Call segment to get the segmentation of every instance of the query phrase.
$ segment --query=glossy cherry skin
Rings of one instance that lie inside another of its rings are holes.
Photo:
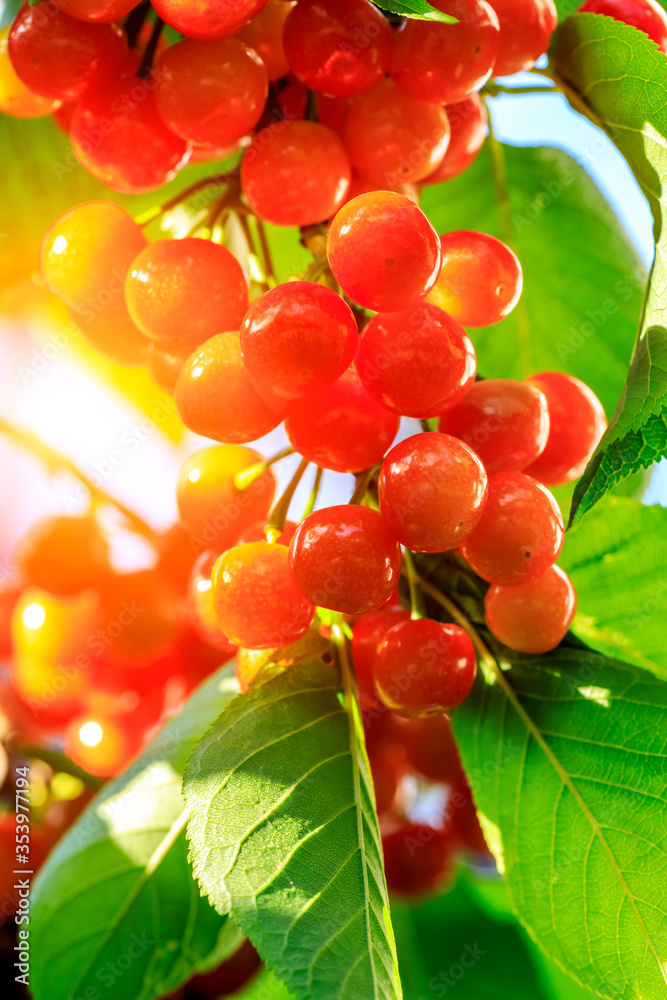
[[[268,78],[264,64],[256,52],[235,38],[206,42],[195,42],[187,39],[169,47],[159,59],[155,71],[157,80],[156,101],[159,114],[169,127],[185,140],[205,145],[222,146],[241,138],[253,129],[259,120],[265,107],[268,90]]]
[[[348,370],[340,379],[326,387],[314,396],[293,401],[288,405],[285,421],[285,429],[291,444],[299,454],[323,468],[339,472],[360,472],[380,462],[398,432],[399,417],[376,402],[365,390],[355,372]]]
[[[510,585],[525,583],[540,576],[555,562],[562,548],[564,537],[563,519],[559,507],[550,492],[535,480],[521,472],[498,474],[489,478],[488,500],[479,524],[461,547],[462,555],[477,574],[489,582]]]
[[[42,588],[55,595],[68,596],[100,585],[110,572],[108,543],[96,521],[90,516],[79,517],[59,516],[42,521],[23,536],[14,555],[14,560],[22,576],[30,585]]]
[[[195,433],[228,444],[242,444],[256,440],[268,433],[281,423],[283,414],[269,407],[257,393],[242,360],[238,332],[228,332],[212,337],[199,347],[186,362],[177,380],[174,395],[177,410],[185,425]]]
[[[401,731],[401,739],[406,752],[406,756],[409,766],[431,781],[453,784],[459,781],[463,773],[457,746],[452,732],[451,723],[447,715],[440,715],[406,722]]]
[[[169,25],[188,38],[198,41],[207,41],[231,36],[248,23],[266,7],[268,0],[235,0],[219,2],[215,0],[156,0],[153,6],[156,13]]]
[[[555,372],[544,372],[530,378],[526,381],[540,390],[546,397],[550,420],[549,436],[545,447],[540,455],[525,471],[546,485],[561,485],[579,478],[593,454],[606,427],[606,417],[602,405],[591,389],[579,380],[571,376]]]
[[[444,156],[449,142],[450,127],[446,112],[442,105],[419,100],[409,96],[389,78],[385,78],[371,90],[351,100],[344,119],[342,136],[354,169],[361,175],[379,186],[392,188],[401,183],[413,183],[423,179],[434,171]]]
[[[149,373],[156,384],[167,393],[173,395],[178,378],[187,360],[193,352],[193,345],[187,341],[175,340],[151,340],[146,342],[145,363]]]
[[[95,632],[100,652],[107,650],[109,656],[123,665],[133,668],[149,668],[157,658],[171,650],[186,629],[182,596],[156,569],[152,568],[114,576],[102,592],[100,604],[100,619],[101,631]]]
[[[58,7],[69,16],[83,21],[98,24],[104,24],[121,19],[137,5],[137,0],[52,0],[53,4]]]
[[[457,625],[440,623],[430,619],[411,620],[396,624],[389,630],[380,644],[373,666],[375,686],[382,701],[397,714],[409,717],[425,717],[450,711],[459,706],[469,693],[475,678],[476,658],[472,643],[467,633]]]
[[[119,68],[125,56],[126,44],[122,30],[116,25],[99,25],[87,24],[64,13],[49,0],[34,7],[24,6],[11,24],[8,39],[9,55],[16,74],[30,89],[44,97],[66,101],[78,99],[91,83]]]
[[[481,149],[488,130],[488,118],[484,104],[476,94],[464,101],[447,106],[447,113],[451,128],[450,142],[444,157],[434,172],[424,179],[422,183],[429,185],[443,182],[452,179],[465,171],[475,160]]]
[[[213,590],[215,610],[224,632],[239,646],[255,649],[268,648],[281,648],[294,642],[306,633],[314,618],[315,605],[303,595],[294,582],[289,565],[289,551],[286,546],[264,542],[251,542],[228,550],[217,561],[213,570]]]
[[[378,191],[360,195],[344,206],[331,223],[327,246],[328,260],[334,275],[345,292],[355,301],[366,308],[381,312],[391,312],[405,309],[424,298],[434,285],[440,271],[441,259],[439,239],[425,214],[407,196],[388,191]]]
[[[487,0],[435,0],[437,9],[457,18],[457,24],[444,24],[407,19],[396,34],[396,46],[391,73],[393,78],[403,90],[413,97],[425,101],[453,104],[464,100],[481,89],[491,75],[498,51],[500,32],[498,18]]]
[[[667,51],[667,14],[661,5],[655,0],[585,0],[577,10],[581,13],[591,13],[605,15],[633,26],[647,34],[663,51]]]
[[[379,186],[355,173],[353,173],[349,191],[345,203],[346,204],[360,195],[375,192],[379,190],[392,191],[403,195],[410,199],[415,205],[419,205],[419,188],[417,184],[402,183],[391,186],[387,185],[383,185]]]
[[[194,538],[193,553],[198,554],[207,548],[219,552],[237,543],[244,533],[258,522],[266,519],[274,499],[276,481],[269,468],[244,489],[238,489],[234,482],[236,474],[262,461],[262,457],[256,450],[239,446],[219,446],[201,449],[189,457],[180,470],[177,491],[177,499],[181,523]]]
[[[268,5],[237,33],[236,37],[258,53],[264,64],[270,81],[275,81],[289,73],[289,64],[284,50],[283,35],[285,22],[290,12],[295,6],[294,0],[269,0]]]
[[[243,158],[241,169],[242,187],[253,211],[264,220],[280,226],[302,226],[322,221],[332,216],[343,203],[350,183],[351,169],[349,158],[339,137],[333,131],[315,122],[297,121],[280,121],[269,126],[258,133]]]
[[[355,361],[355,367],[367,391],[386,407],[404,416],[422,418],[435,417],[464,397],[475,379],[476,359],[473,345],[462,327],[446,313],[431,304],[422,302],[400,312],[378,314],[364,327]]]
[[[386,881],[390,893],[407,899],[411,899],[434,893],[442,888],[448,879],[452,866],[452,838],[448,832],[423,824],[409,823],[385,835],[382,840]]]
[[[68,310],[70,318],[87,341],[97,350],[117,363],[130,367],[142,367],[146,362],[146,356],[149,343],[132,321],[122,300],[116,299],[100,312],[85,307]]]
[[[8,37],[10,26],[6,25],[0,32],[0,112],[12,117],[29,119],[44,117],[58,112],[61,107],[60,101],[54,98],[43,97],[31,90],[18,76],[12,64],[8,50]]]
[[[381,512],[402,544],[416,551],[435,552],[457,548],[475,529],[482,516],[487,496],[487,475],[477,455],[464,443],[446,434],[432,432],[415,435],[397,444],[386,457],[380,471],[378,487]]]
[[[575,589],[567,574],[554,564],[538,578],[522,584],[512,586],[492,585],[485,596],[485,617],[489,629],[498,640],[511,648],[524,653],[541,654],[555,648],[565,636],[575,616],[577,602]]]
[[[393,34],[388,22],[368,0],[327,0],[326,5],[319,0],[299,0],[286,21],[283,38],[286,56],[293,73],[310,89],[335,97],[352,97],[367,91],[377,84],[389,69],[393,48]]]
[[[483,463],[488,473],[521,471],[544,450],[549,431],[549,416],[546,397],[539,389],[527,383],[509,379],[490,379],[475,382],[463,400],[440,417],[437,429],[462,440],[474,450]]]
[[[348,614],[362,614],[376,610],[386,603],[397,586],[400,575],[401,561],[400,547],[378,511],[357,505],[344,505],[326,508],[313,512],[301,522],[290,543],[290,566],[298,587],[315,605]]]
[[[359,692],[360,704],[362,708],[371,707],[378,701],[373,678],[373,667],[378,647],[390,628],[402,621],[410,620],[410,612],[399,604],[389,604],[381,609],[367,613],[358,617],[352,627],[352,654]]]
[[[493,72],[493,76],[504,76],[531,69],[539,57],[548,49],[551,35],[557,24],[557,10],[553,0],[488,0],[497,15],[500,25],[500,37],[499,48]]]
[[[465,326],[479,327],[497,323],[511,312],[520,297],[523,285],[522,269],[517,257],[510,248],[499,240],[484,233],[462,230],[441,235],[442,266],[434,288],[429,295],[429,301],[443,309]]]
[[[159,240],[148,245],[133,261],[125,284],[125,298],[132,319],[145,335],[152,338],[187,340],[194,346],[225,330],[237,330],[248,305],[248,282],[239,262],[226,247],[197,238]]]
[[[193,566],[188,584],[188,616],[191,626],[200,639],[216,649],[226,658],[233,656],[236,648],[223,632],[217,617],[213,599],[212,570],[217,558],[216,552],[208,551],[202,553]]]
[[[316,392],[337,379],[347,370],[357,350],[358,334],[356,321],[350,308],[339,295],[327,287],[306,281],[294,281],[278,286],[254,301],[250,306],[241,324],[240,341],[243,361],[252,378],[260,388],[265,387],[281,398],[294,399]]]

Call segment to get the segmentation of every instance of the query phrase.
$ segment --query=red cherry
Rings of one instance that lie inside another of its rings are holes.
[[[446,808],[446,816],[451,822],[453,835],[460,840],[464,847],[474,854],[488,856],[490,852],[485,840],[474,803],[471,790],[466,779],[463,775],[452,793]]]
[[[193,345],[187,341],[175,340],[147,341],[145,352],[145,362],[149,373],[156,384],[167,393],[173,395],[178,378],[187,360],[193,351]]]
[[[656,0],[585,0],[577,10],[581,13],[591,13],[605,15],[633,26],[647,34],[663,51],[667,51],[667,14]]]
[[[318,121],[338,134],[342,134],[343,121],[349,104],[349,98],[331,97],[321,93],[316,94],[316,108]]]
[[[560,485],[577,479],[583,472],[598,444],[606,427],[606,419],[603,407],[597,397],[587,385],[572,376],[554,372],[545,372],[532,377],[527,381],[539,389],[546,397],[550,419],[549,434],[545,448],[540,455],[525,471],[546,485]]]
[[[379,186],[355,173],[353,173],[349,191],[346,198],[345,204],[362,194],[366,194],[380,190],[390,190],[403,195],[410,199],[415,205],[419,205],[419,189],[416,184],[402,183],[394,185],[383,185]]]
[[[565,572],[554,564],[535,580],[512,586],[492,585],[485,596],[485,614],[488,627],[495,637],[509,647],[525,653],[540,654],[555,648],[564,637],[572,623],[576,610],[576,593],[571,581]]]
[[[476,94],[464,101],[447,106],[447,114],[451,128],[450,142],[444,157],[434,172],[425,178],[422,183],[426,185],[437,184],[452,179],[465,171],[477,157],[481,149],[488,130],[488,118],[485,106]]]
[[[154,568],[114,576],[103,589],[100,600],[99,627],[94,634],[95,641],[89,644],[93,651],[105,652],[123,665],[132,668],[149,668],[155,659],[171,650],[185,631],[185,625],[181,595]]]
[[[386,748],[369,753],[369,762],[371,769],[374,789],[377,815],[381,816],[389,812],[394,804],[396,797],[403,768],[403,755],[401,746],[395,744]]]
[[[108,578],[110,571],[108,542],[96,521],[91,517],[56,516],[41,522],[23,536],[14,555],[16,565],[21,575],[29,585],[42,588],[52,594],[62,596],[74,595],[84,590],[96,588]]]
[[[289,72],[289,65],[284,51],[283,38],[284,24],[295,3],[291,0],[269,0],[268,5],[235,35],[238,39],[257,52],[264,64],[270,81],[276,81]]]
[[[382,840],[386,880],[390,893],[410,899],[432,893],[442,888],[450,875],[452,864],[451,855],[453,843],[449,833],[424,824],[407,824],[384,836]]]
[[[234,655],[235,647],[224,633],[219,623],[215,609],[213,599],[212,570],[217,557],[213,550],[201,554],[193,566],[188,585],[188,608],[190,624],[200,639],[219,651],[224,659]]]
[[[373,677],[373,667],[379,644],[392,626],[410,618],[410,613],[406,608],[396,604],[359,616],[352,627],[352,654],[356,675],[361,707],[373,707],[377,701]]]
[[[61,105],[60,100],[40,96],[28,87],[17,74],[10,59],[8,48],[8,39],[10,24],[0,29],[0,112],[12,117],[26,119],[40,118],[52,114],[57,124],[67,130],[64,126],[71,104]]]
[[[266,7],[268,0],[233,0],[221,3],[216,0],[155,0],[153,7],[158,16],[177,31],[191,39],[198,41],[207,41],[231,36],[247,24]]]
[[[415,435],[397,444],[388,454],[380,471],[378,487],[381,512],[401,543],[416,551],[435,552],[457,548],[475,530],[482,516],[487,496],[487,475],[477,455],[466,445],[449,435],[433,432]]]
[[[278,100],[278,105],[284,119],[288,121],[305,119],[309,92],[305,85],[290,73],[275,83],[274,87]],[[275,123],[270,127],[276,127]]]
[[[440,243],[434,229],[422,211],[407,196],[387,191],[378,191],[357,196],[340,210],[330,225],[327,247],[328,259],[334,275],[346,294],[366,308],[383,312],[401,311],[423,299],[435,283],[441,267]]]
[[[493,72],[493,76],[504,76],[531,69],[541,54],[547,51],[551,35],[556,26],[558,16],[556,7],[553,0],[488,0],[497,15],[500,25],[500,37],[499,48]]]
[[[564,537],[563,519],[555,499],[547,489],[531,477],[519,472],[498,474],[489,478],[488,500],[479,524],[461,547],[463,556],[476,573],[490,582],[508,585],[522,584],[537,578],[555,562],[562,548]]]
[[[293,401],[288,405],[285,421],[285,429],[291,444],[299,454],[323,468],[339,472],[361,472],[380,462],[398,432],[399,417],[383,407],[367,394],[355,372],[349,369],[341,378],[323,389],[315,396]]]
[[[347,614],[363,614],[377,609],[386,603],[398,584],[401,566],[400,547],[378,511],[356,505],[343,505],[321,509],[310,514],[299,526],[290,544],[290,564],[297,586],[314,604]]]
[[[400,733],[408,764],[420,774],[432,781],[453,784],[459,781],[463,774],[457,746],[452,732],[450,718],[444,715],[406,721]]]
[[[237,645],[254,649],[267,648],[282,648],[294,642],[306,633],[314,618],[315,606],[296,588],[289,566],[289,551],[286,546],[264,542],[254,542],[234,547],[223,554],[213,568],[213,593],[215,610],[223,630]]]
[[[404,416],[423,418],[434,417],[455,404],[467,393],[475,379],[476,363],[474,348],[464,329],[446,313],[429,303],[419,303],[403,311],[376,315],[363,329],[355,362],[355,368],[366,390],[384,406]]]
[[[439,430],[462,440],[476,452],[489,473],[521,471],[544,450],[549,431],[549,416],[546,398],[537,386],[509,379],[489,379],[475,383],[462,401],[441,416],[438,425]]]
[[[125,17],[137,4],[137,0],[51,0],[55,5],[68,15],[83,21],[98,24],[103,24],[115,21]]]

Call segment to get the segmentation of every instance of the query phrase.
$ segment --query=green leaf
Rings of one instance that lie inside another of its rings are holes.
[[[497,144],[495,158],[489,140],[481,155],[465,173],[446,184],[423,189],[422,206],[440,234],[457,229],[481,230],[511,243],[525,270],[523,298],[512,314],[494,327],[469,330],[477,351],[479,369],[486,377],[522,378],[541,370],[565,371],[587,382],[599,396],[609,415],[613,410],[625,380],[646,281],[645,269],[615,214],[584,169],[563,151],[548,147],[515,147]],[[508,202],[503,200],[506,183]]]
[[[400,1000],[401,994],[371,781],[361,733],[359,713],[351,691],[349,669],[344,663],[345,695],[340,695],[341,681],[337,669],[318,658],[301,661],[234,700],[194,750],[184,775],[184,792],[190,812],[188,829],[193,867],[203,889],[220,913],[228,912],[251,939],[270,968],[300,1000]]]
[[[628,161],[654,212],[657,250],[639,330],[626,383],[613,419],[575,492],[569,521],[573,526],[613,486],[629,474],[652,464],[667,452],[667,232],[664,225],[664,179],[667,174],[667,58],[645,34],[618,21],[594,15],[578,15],[565,21],[554,35],[551,54],[555,71],[566,84],[571,102],[603,128]]]
[[[665,644],[665,617],[667,613],[667,510],[659,506],[648,507],[630,499],[606,496],[587,518],[585,529],[568,535],[559,563],[570,574],[578,593],[578,613],[572,629],[586,644],[609,656],[623,659],[638,665],[667,681],[667,650]]]
[[[657,1000],[666,996],[667,884],[663,876],[667,854],[667,803],[665,785],[667,686],[648,673],[588,650],[561,649],[540,658],[508,653],[497,669],[485,662],[471,697],[452,715],[453,726],[481,817],[495,835],[491,842],[518,916],[541,947],[582,985],[611,1000]]]
[[[435,8],[425,0],[381,0],[375,4],[383,10],[409,18],[449,23],[457,23],[458,19]]]
[[[35,882],[31,899],[31,989],[35,1000],[64,1000],[71,997],[99,996],[102,986],[106,1000],[152,1000],[174,990],[195,973],[215,967],[240,944],[240,932],[228,918],[219,916],[200,894],[187,861],[186,816],[180,791],[184,764],[197,738],[238,690],[232,666],[208,679],[178,716],[162,731],[130,769],[103,789],[49,858]]]
[[[4,28],[11,23],[23,5],[22,0],[0,0],[0,29]]]

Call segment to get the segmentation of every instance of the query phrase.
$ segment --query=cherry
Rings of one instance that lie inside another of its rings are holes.
[[[521,294],[523,283],[522,269],[517,257],[510,248],[499,240],[486,234],[461,229],[441,236],[442,267],[428,300],[443,309],[465,326],[484,326],[496,323],[509,314],[515,306]]]
[[[194,346],[225,330],[237,330],[248,304],[248,282],[238,260],[226,247],[198,238],[159,240],[147,246],[137,255],[130,268],[125,287],[125,296],[131,318],[147,337],[186,340]]]
[[[667,14],[656,0],[585,0],[577,10],[581,13],[593,13],[607,16],[635,27],[649,36],[663,51],[667,51]]]
[[[44,97],[66,101],[78,99],[92,82],[97,83],[104,74],[112,73],[120,67],[126,52],[125,36],[117,25],[107,24],[102,25],[88,24],[65,14],[50,0],[33,7],[24,6],[11,24],[8,39],[9,56],[16,74],[34,92]]]
[[[576,593],[571,581],[565,572],[554,564],[536,579],[518,585],[506,586],[495,584],[489,588],[485,597],[485,614],[488,627],[495,637],[507,646],[524,653],[541,654],[555,648],[563,638],[571,625],[576,611]]]
[[[370,612],[357,618],[352,627],[352,653],[359,692],[359,700],[362,708],[375,706],[377,699],[373,678],[373,667],[378,647],[389,629],[399,622],[410,619],[410,612],[399,604],[391,604],[379,610]]]
[[[401,183],[393,185],[385,185],[379,186],[355,173],[353,173],[349,190],[346,199],[345,204],[362,194],[366,194],[380,190],[390,190],[403,195],[410,199],[415,205],[419,205],[419,189],[417,184]]]
[[[451,822],[453,835],[459,839],[463,846],[476,855],[483,855],[488,856],[490,852],[485,840],[474,803],[471,790],[466,778],[462,775],[451,796],[446,808],[446,815]]]
[[[472,163],[480,152],[487,133],[488,117],[482,101],[476,94],[464,101],[447,106],[447,113],[451,128],[450,142],[444,157],[436,170],[422,181],[426,185],[437,184],[452,179],[465,171]]]
[[[385,835],[382,840],[386,881],[390,892],[409,899],[422,896],[440,890],[450,875],[452,863],[451,859],[452,841],[449,833],[424,824],[409,823]]]
[[[293,581],[289,565],[289,550],[285,545],[255,542],[236,546],[220,556],[213,569],[213,595],[215,609],[223,631],[238,645],[255,649],[264,648],[281,648],[294,642],[306,633],[314,618],[315,606],[302,594]]]
[[[195,433],[227,444],[242,444],[256,440],[277,427],[282,422],[282,413],[270,408],[255,391],[248,372],[243,364],[238,333],[228,332],[212,337],[199,347],[186,362],[177,380],[174,395],[177,410],[185,425]]]
[[[152,340],[147,342],[145,353],[145,362],[150,375],[156,384],[167,393],[173,395],[178,378],[187,360],[193,351],[193,345],[187,341],[177,340]]]
[[[320,390],[341,376],[349,366],[355,354],[358,338],[357,325],[352,311],[339,295],[327,287],[306,281],[296,281],[277,286],[252,303],[242,322],[240,340],[243,361],[256,385],[284,398],[298,398]]]
[[[191,39],[198,41],[206,41],[227,37],[234,34],[248,23],[266,7],[268,0],[234,0],[222,2],[218,0],[155,0],[153,7],[158,16],[177,31]]]
[[[583,472],[594,452],[606,427],[606,418],[602,405],[591,389],[573,376],[555,372],[545,372],[531,377],[528,381],[543,393],[547,400],[550,422],[549,433],[546,445],[541,454],[525,471],[546,485],[560,485],[577,479]]]
[[[439,10],[457,18],[457,24],[442,24],[410,19],[406,20],[396,35],[396,48],[391,73],[392,77],[405,92],[417,99],[447,104],[461,102],[478,91],[490,77],[498,51],[500,30],[498,18],[487,0],[437,0],[433,5]]]
[[[489,379],[475,383],[462,401],[441,416],[438,425],[439,430],[462,440],[472,448],[482,461],[488,473],[521,471],[544,450],[549,431],[549,415],[546,398],[539,388],[528,383],[509,379]]]
[[[401,543],[416,551],[435,552],[454,549],[467,539],[480,522],[487,498],[487,475],[477,455],[464,443],[446,434],[431,432],[414,435],[397,444],[386,457],[380,471],[378,489],[381,512]]]
[[[81,21],[99,24],[104,24],[121,19],[137,5],[137,0],[52,0],[52,3],[68,15]]]
[[[156,102],[159,115],[173,131],[187,141],[216,146],[228,144],[250,132],[258,122],[265,107],[268,90],[268,78],[264,64],[256,52],[235,37],[207,42],[194,42],[187,39],[169,47],[159,59],[155,71],[157,81]]]
[[[206,551],[201,554],[193,566],[188,586],[188,603],[189,619],[193,629],[202,640],[219,651],[225,659],[234,655],[235,647],[229,640],[220,626],[215,609],[213,599],[212,570],[217,557],[214,551]]]
[[[108,544],[96,521],[91,517],[56,516],[41,522],[23,537],[14,555],[17,567],[25,580],[32,586],[39,587],[55,595],[68,596],[98,585],[106,579],[110,571]]]
[[[315,101],[318,121],[341,136],[345,116],[349,103],[349,98],[333,97],[317,92]]]
[[[422,211],[405,195],[387,191],[377,191],[358,196],[343,207],[330,225],[327,247],[328,259],[334,275],[345,293],[361,305],[374,311],[389,312],[403,310],[424,298],[436,281],[441,265],[440,245],[435,231]]]
[[[258,53],[264,64],[270,81],[276,81],[289,73],[289,65],[284,51],[283,36],[285,22],[290,12],[295,6],[294,0],[269,0],[268,5],[237,33],[236,37]]]
[[[187,983],[185,998],[192,1000],[220,1000],[240,993],[242,988],[255,976],[261,965],[261,958],[249,940],[245,939],[238,949],[217,968],[210,972],[196,975]],[[170,1000],[176,1000],[175,996]]]
[[[519,472],[497,474],[489,478],[488,500],[479,524],[460,548],[463,556],[475,572],[489,582],[510,585],[525,583],[538,577],[554,563],[561,551],[564,537],[563,519],[555,499],[547,489],[531,477]]]
[[[292,74],[290,73],[275,83],[274,91],[277,92],[278,104],[282,117],[288,121],[305,119],[309,96],[308,88]],[[272,127],[276,128],[275,121]]]
[[[111,777],[118,773],[125,767],[140,748],[141,741],[136,738],[132,739],[118,721],[104,716],[79,715],[72,719],[65,732],[65,753],[70,759],[90,773],[104,777]]]
[[[185,528],[199,542],[200,550],[212,548],[219,553],[237,543],[244,533],[258,521],[266,519],[273,502],[276,482],[270,469],[266,469],[244,489],[240,489],[233,483],[236,474],[262,461],[262,456],[251,448],[236,446],[218,446],[201,449],[189,457],[181,468],[178,481],[177,498],[181,522]]]
[[[557,24],[557,10],[553,0],[488,0],[497,15],[500,25],[500,37],[499,48],[493,72],[493,76],[504,76],[531,69],[537,60],[548,48],[551,35]]]
[[[376,610],[386,603],[397,586],[401,568],[401,548],[380,514],[369,508],[356,505],[341,505],[317,510],[306,517],[298,527],[290,543],[290,566],[297,586],[315,605],[347,614],[362,614]]]
[[[122,297],[113,299],[104,309],[97,311],[87,306],[68,310],[71,319],[85,338],[93,347],[119,364],[131,367],[137,367],[145,364],[149,343],[130,318]]]
[[[366,390],[383,405],[404,416],[423,418],[434,417],[455,404],[467,393],[475,378],[476,360],[474,348],[464,329],[447,314],[435,306],[422,302],[400,312],[381,313],[372,318],[363,330],[354,365]]]
[[[402,770],[403,756],[401,746],[393,745],[381,750],[369,753],[369,762],[372,775],[377,815],[381,816],[391,811],[396,799]]]
[[[44,117],[55,112],[56,117],[60,108],[60,100],[44,97],[33,92],[18,76],[12,64],[8,50],[8,38],[10,26],[6,25],[0,32],[0,112],[13,117],[30,119]]]
[[[253,211],[262,219],[280,226],[302,226],[322,221],[333,215],[344,201],[350,183],[351,169],[348,156],[339,138],[333,131],[318,123],[302,121],[280,121],[262,129],[256,136],[243,158],[241,169],[242,187]]]
[[[426,718],[410,720],[406,722],[401,732],[401,738],[405,751],[408,764],[416,771],[431,781],[453,785],[459,781],[463,773],[456,743],[452,732],[451,723],[447,715],[439,715]]]
[[[343,139],[353,166],[357,172],[379,186],[393,187],[402,182],[414,183],[425,178],[435,170],[445,154],[449,141],[451,128],[443,105],[415,99],[404,92],[389,78],[385,78],[371,90],[351,100],[343,124]]]
[[[171,650],[184,631],[181,597],[155,568],[117,575],[106,585],[101,594],[99,618],[99,629],[95,631],[91,649],[100,654],[105,653],[126,667],[150,667],[153,660]]]
[[[380,462],[398,432],[399,417],[376,402],[365,390],[355,372],[349,369],[341,378],[323,389],[316,395],[293,401],[287,405],[285,429],[291,444],[299,454],[323,468],[339,472],[361,472]]]
[[[326,5],[319,0],[299,0],[286,20],[283,38],[286,56],[293,73],[310,89],[335,97],[352,97],[367,91],[379,82],[389,69],[393,48],[393,34],[388,22],[368,0],[327,0]]]

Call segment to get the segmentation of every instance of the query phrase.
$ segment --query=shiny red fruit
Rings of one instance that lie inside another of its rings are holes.
[[[91,646],[94,653],[105,653],[129,667],[150,667],[155,659],[169,651],[183,634],[185,627],[181,596],[156,568],[117,575],[103,589],[100,600],[99,627],[95,632],[95,642]]]
[[[375,706],[377,699],[373,677],[373,667],[378,648],[389,629],[400,622],[410,620],[410,612],[401,605],[391,604],[385,607],[358,617],[352,627],[352,654],[359,692],[360,704],[362,708]]]
[[[452,731],[450,719],[446,714],[407,721],[401,732],[401,739],[406,753],[407,763],[417,772],[431,781],[444,783],[452,785],[459,781],[463,773],[457,746]]]
[[[190,624],[201,640],[221,652],[221,662],[233,656],[236,648],[222,630],[215,610],[213,598],[212,570],[218,555],[213,551],[208,551],[201,554],[193,566],[188,585],[188,609]]]
[[[43,97],[31,90],[18,76],[10,60],[8,49],[8,39],[10,24],[0,29],[0,112],[14,118],[29,119],[40,118],[53,114],[55,120],[59,125],[67,116],[67,111],[72,105],[62,105],[58,99]]]
[[[295,5],[294,0],[269,0],[267,6],[237,33],[237,38],[256,51],[264,63],[270,81],[275,81],[289,73],[289,65],[284,51],[283,34],[285,21]]]
[[[424,824],[409,823],[384,836],[382,840],[386,881],[389,892],[410,899],[430,894],[441,889],[449,877],[452,866],[452,839],[449,833]]]
[[[381,816],[391,811],[395,803],[403,768],[403,755],[401,746],[396,744],[381,750],[369,753],[369,761],[373,782],[377,815]]]
[[[531,69],[539,57],[547,51],[552,33],[556,27],[558,15],[554,0],[489,0],[489,4],[497,14],[500,25],[500,40],[498,53],[493,72],[494,76],[504,76]]]
[[[266,7],[268,0],[201,0],[155,0],[153,7],[158,16],[174,29],[189,38],[198,41],[206,41],[227,37],[234,34],[248,23]]]
[[[57,516],[41,522],[24,535],[14,554],[16,565],[28,585],[42,588],[52,594],[62,596],[72,595],[89,588],[94,589],[106,580],[110,572],[108,544],[97,522],[90,516],[79,517]]]
[[[137,5],[138,0],[52,0],[55,6],[71,17],[87,22],[98,24],[104,24],[121,19]]]
[[[447,106],[447,113],[451,128],[450,142],[444,157],[434,172],[425,178],[422,183],[426,185],[438,184],[451,179],[464,172],[477,157],[481,149],[488,130],[488,118],[485,106],[476,94],[464,101]]]
[[[536,579],[522,584],[512,586],[492,585],[485,596],[485,616],[489,629],[498,640],[511,648],[525,653],[538,654],[544,653],[556,647],[566,634],[574,618],[577,602],[574,586],[565,572],[554,565]]]
[[[585,0],[577,10],[581,13],[591,13],[604,15],[633,26],[647,34],[663,51],[667,51],[667,14],[661,5],[655,0]]]
[[[173,395],[178,378],[187,360],[194,350],[193,345],[187,341],[175,340],[151,340],[146,342],[145,355],[145,363],[149,373],[156,384],[168,394]]]

